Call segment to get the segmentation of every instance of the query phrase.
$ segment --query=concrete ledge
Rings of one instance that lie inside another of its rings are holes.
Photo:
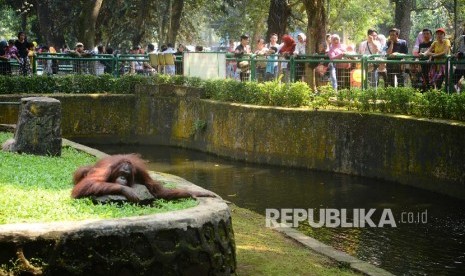
[[[317,240],[307,236],[295,229],[282,223],[279,227],[272,228],[275,230],[304,245],[304,246],[337,262],[341,264],[342,266],[350,268],[365,275],[376,276],[393,276],[393,274],[385,270],[375,266],[367,262],[358,259],[344,252],[337,250],[332,247],[320,242]]]

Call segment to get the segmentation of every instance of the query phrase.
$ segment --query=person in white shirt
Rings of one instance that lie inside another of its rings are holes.
[[[295,49],[294,54],[297,58],[303,59],[306,57],[304,57],[306,53],[306,35],[303,33],[299,33],[297,37],[297,41]],[[299,59],[295,64],[296,68],[295,73],[295,79],[298,80],[304,80],[305,70],[305,65],[303,62],[299,62]]]
[[[382,50],[382,48],[381,44],[377,38],[378,36],[378,32],[372,29],[367,30],[367,40],[366,40],[362,42],[361,43],[359,47],[359,53],[363,55],[371,55],[380,54]],[[378,74],[378,64],[370,64],[367,70],[368,70],[368,81],[370,85],[371,86],[375,86],[377,84]]]
[[[265,62],[266,58],[265,55],[267,54],[269,49],[266,46],[265,40],[263,38],[259,38],[257,41],[257,45],[254,54],[257,55],[256,60],[257,60],[256,67],[256,77],[259,82],[263,81],[265,77],[266,61]]]
[[[306,53],[306,35],[303,33],[299,33],[297,37],[297,41],[296,46],[294,53],[294,55],[305,55]]]
[[[165,66],[165,74],[167,74],[171,76],[175,75],[175,74],[174,53],[176,52],[172,43],[168,43],[167,45],[167,49],[162,53],[165,55],[165,62],[167,62],[167,64]]]
[[[282,44],[278,44],[278,35],[276,33],[272,33],[274,34],[271,34],[270,38],[270,42],[265,46],[269,49],[271,49],[271,47],[276,47],[279,53],[280,48],[281,50]]]

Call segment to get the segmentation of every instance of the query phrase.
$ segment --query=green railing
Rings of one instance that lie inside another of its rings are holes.
[[[454,78],[454,69],[458,66],[465,68],[465,59],[458,60],[450,55],[441,61],[430,61],[411,55],[399,56],[393,59],[380,55],[347,55],[344,59],[336,60],[330,60],[326,55],[312,55],[283,57],[275,55],[266,56],[252,55],[245,55],[237,59],[232,53],[226,53],[226,78],[233,78],[243,81],[261,81],[280,78],[281,81],[292,82],[303,80],[307,81],[311,78],[315,78],[317,86],[331,83],[331,68],[335,68],[336,79],[340,88],[360,87],[364,89],[381,85],[381,78],[377,78],[381,75],[380,66],[399,65],[399,72],[386,72],[388,79],[395,74],[398,86],[419,86],[419,78],[425,77],[425,68],[430,68],[437,65],[442,65],[445,69],[443,83],[444,90],[448,92],[454,91],[454,85],[460,82]],[[104,54],[90,55],[78,57],[72,54],[50,53],[39,53],[34,56],[32,66],[33,74],[41,75],[80,74],[93,74],[97,75],[105,73],[111,74],[116,77],[126,74],[139,72],[134,72],[134,62],[150,64],[149,55],[133,55],[129,54],[111,55]],[[183,56],[175,56],[176,74],[182,74]],[[10,61],[10,74],[18,74],[19,64],[15,61]],[[324,68],[324,74],[317,70],[312,70],[319,66]],[[241,62],[245,62],[246,66],[241,68]],[[373,66],[379,70],[369,71]],[[339,68],[341,64],[348,68]],[[385,86],[387,79],[382,79]],[[378,77],[372,77],[378,73]],[[269,72],[270,66],[273,71]]]

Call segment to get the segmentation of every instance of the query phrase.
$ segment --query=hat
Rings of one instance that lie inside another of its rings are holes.
[[[246,34],[242,34],[244,35],[241,35],[240,39],[241,37],[241,40],[249,39],[249,36]]]
[[[79,42],[77,43],[76,43],[75,47],[83,47],[83,43]]]
[[[435,33],[441,32],[445,34],[446,34],[446,32],[444,28],[438,28]]]

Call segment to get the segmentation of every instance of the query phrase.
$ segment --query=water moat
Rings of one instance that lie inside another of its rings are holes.
[[[264,214],[267,208],[308,208],[320,209],[329,208],[354,210],[358,208],[382,210],[390,209],[396,221],[396,227],[334,228],[310,228],[303,225],[300,230],[317,239],[358,258],[369,262],[398,275],[463,275],[465,271],[465,207],[463,200],[404,185],[367,178],[307,170],[250,164],[223,159],[212,155],[190,150],[158,146],[116,146],[90,145],[109,154],[136,152],[149,161],[149,169],[178,175],[200,186],[217,193],[225,199],[233,202],[239,206]],[[421,215],[427,212],[427,221],[421,221]]]

